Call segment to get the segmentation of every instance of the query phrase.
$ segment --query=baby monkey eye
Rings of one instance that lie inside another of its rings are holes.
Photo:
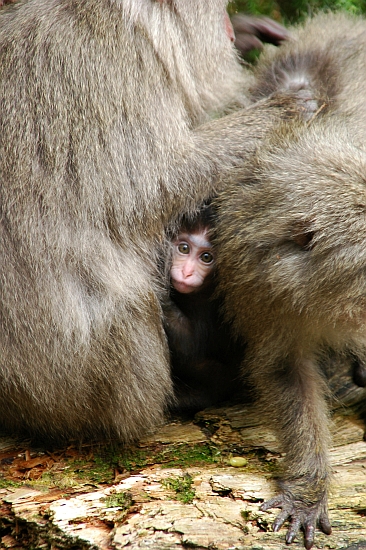
[[[178,251],[182,254],[189,254],[190,250],[190,248],[188,244],[186,243],[179,243],[177,247]]]
[[[209,252],[205,252],[201,254],[200,258],[203,263],[208,264],[212,263],[214,259],[212,254]]]

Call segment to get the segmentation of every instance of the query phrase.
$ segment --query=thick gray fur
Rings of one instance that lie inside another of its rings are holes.
[[[167,226],[183,212],[192,212],[219,188],[218,177],[229,173],[253,148],[257,140],[286,110],[286,100],[265,100],[255,107],[222,116],[250,103],[246,97],[250,76],[242,70],[225,29],[225,0],[198,2],[194,0],[27,0],[5,9],[0,14],[0,335],[0,425],[7,430],[50,438],[113,436],[128,442],[161,422],[172,393],[168,352],[159,299],[164,282],[156,269]]]
[[[263,141],[256,152],[236,174],[218,197],[217,258],[220,285],[225,301],[226,313],[236,332],[248,342],[243,371],[250,374],[271,424],[286,452],[283,475],[279,483],[280,493],[263,508],[283,507],[273,527],[277,530],[289,516],[291,521],[286,540],[291,543],[299,528],[304,528],[306,549],[313,545],[315,527],[318,523],[325,533],[331,532],[327,512],[327,496],[330,477],[328,454],[329,434],[326,398],[328,391],[320,366],[331,349],[346,361],[351,355],[365,364],[366,358],[366,104],[366,20],[329,14],[315,17],[293,33],[294,40],[274,52],[271,48],[259,62],[254,97],[262,98],[276,91],[302,91],[316,103],[307,122],[293,121],[279,124]]]

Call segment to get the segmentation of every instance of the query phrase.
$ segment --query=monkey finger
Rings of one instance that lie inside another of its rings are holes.
[[[315,528],[314,524],[312,523],[309,523],[305,524],[305,546],[306,550],[310,550],[312,547],[314,542]]]
[[[250,51],[254,49],[263,50],[263,43],[254,35],[243,33],[237,33],[235,40],[235,46],[241,54],[245,54]]]
[[[261,41],[279,45],[281,42],[290,38],[290,33],[287,29],[277,22],[267,17],[257,17],[240,14],[236,14],[231,19],[235,35],[242,33],[245,34],[250,34],[258,36]]]
[[[284,500],[282,495],[276,495],[276,496],[263,503],[260,508],[261,511],[267,511],[272,508],[282,508],[284,505]]]
[[[280,45],[282,42],[291,38],[291,33],[284,26],[273,20],[267,17],[261,17],[256,19],[255,24],[256,26],[257,34],[262,41],[276,45]]]
[[[299,518],[294,518],[291,522],[291,523],[286,536],[286,543],[288,544],[292,543],[294,539],[298,533],[299,529],[300,529],[301,523]]]
[[[332,531],[331,525],[328,517],[326,513],[322,513],[324,514],[321,514],[318,521],[320,529],[325,533],[325,534],[330,535]]]
[[[287,511],[283,510],[276,518],[272,526],[274,532],[276,532],[281,528],[283,524],[289,516],[289,514]]]

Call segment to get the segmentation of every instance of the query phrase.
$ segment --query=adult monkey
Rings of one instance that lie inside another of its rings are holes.
[[[272,527],[277,531],[290,518],[286,541],[291,544],[300,529],[304,530],[305,548],[313,547],[316,525],[329,535],[331,529],[327,508],[330,473],[328,454],[329,435],[326,396],[328,391],[321,370],[321,362],[328,358],[329,350],[341,357],[345,364],[352,358],[354,381],[363,387],[366,361],[366,327],[365,323],[366,291],[365,267],[366,113],[366,20],[341,14],[323,14],[315,17],[293,32],[294,40],[276,51],[267,51],[258,63],[256,86],[252,95],[262,98],[276,91],[295,90],[317,99],[318,113],[306,122],[282,123],[268,134],[254,154],[219,195],[215,248],[217,256],[218,284],[224,299],[227,316],[238,333],[247,343],[243,369],[251,378],[285,453],[278,494],[263,505],[261,509],[282,508]]]
[[[167,224],[182,212],[192,211],[216,190],[218,175],[227,173],[251,151],[255,143],[278,118],[298,108],[287,96],[262,101],[255,107],[218,119],[226,110],[246,104],[245,87],[247,77],[240,67],[227,31],[226,1],[214,0],[207,3],[194,0],[29,0],[4,9],[0,15],[0,251],[1,302],[0,407],[2,428],[50,438],[114,436],[128,442],[161,421],[172,390],[159,297],[161,283],[156,265]]]

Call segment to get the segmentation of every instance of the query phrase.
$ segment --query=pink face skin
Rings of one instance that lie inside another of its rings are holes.
[[[214,260],[212,246],[208,239],[206,230],[194,233],[181,233],[173,243],[174,248],[172,265],[170,273],[172,286],[180,293],[187,294],[200,291],[209,281],[214,267]]]

